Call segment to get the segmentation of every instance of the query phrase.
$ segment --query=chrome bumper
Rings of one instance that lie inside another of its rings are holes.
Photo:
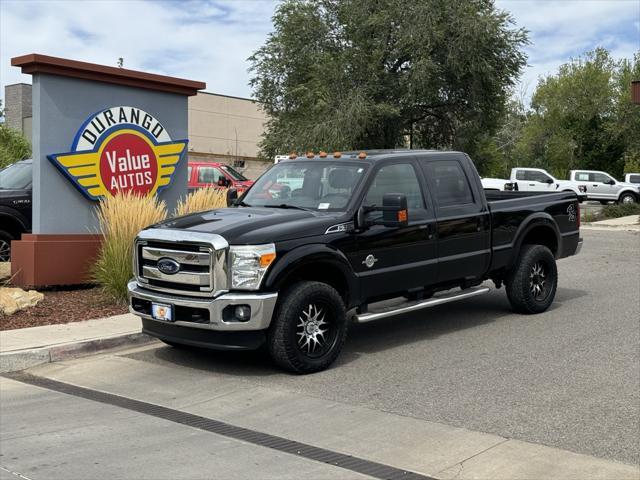
[[[583,240],[581,237],[578,242],[576,250],[574,254],[575,255],[579,254],[582,248],[583,244]]]
[[[218,331],[251,331],[267,329],[270,324],[277,300],[277,293],[227,293],[211,299],[185,297],[165,294],[145,289],[139,286],[135,280],[128,282],[129,306],[129,311],[137,316],[163,324],[180,326]],[[151,315],[132,309],[132,298],[163,304],[175,306],[182,307],[209,310],[209,323],[203,323],[177,320],[170,322],[154,319]],[[248,305],[251,309],[251,316],[249,320],[244,322],[235,321],[231,322],[223,321],[223,311],[227,306]]]

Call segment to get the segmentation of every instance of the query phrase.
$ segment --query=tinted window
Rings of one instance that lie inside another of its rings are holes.
[[[473,203],[473,197],[468,180],[459,162],[455,161],[438,161],[427,163],[426,167],[427,173],[435,187],[434,193],[437,203],[441,206],[446,206],[468,204]]]
[[[0,171],[0,189],[24,189],[30,187],[32,182],[32,163],[24,163],[20,162],[9,166]]]
[[[611,180],[609,176],[601,173],[592,173],[593,177],[592,181],[601,183],[605,183],[610,181]]]
[[[541,172],[535,171],[527,171],[526,174],[526,180],[531,181],[546,183],[550,180],[549,176]]]
[[[198,183],[213,184],[217,185],[218,180],[220,176],[224,176],[224,174],[218,169],[214,167],[199,167],[198,172]]]
[[[640,183],[640,175],[630,175],[629,178],[629,182],[632,183]]]
[[[526,171],[522,170],[517,170],[516,173],[516,180],[526,180]]]
[[[376,174],[372,184],[370,186],[364,201],[364,205],[373,205],[382,206],[384,193],[400,193],[406,195],[409,214],[409,219],[412,218],[411,211],[415,213],[420,210],[425,210],[425,205],[424,200],[418,179],[413,165],[406,163],[383,166]]]

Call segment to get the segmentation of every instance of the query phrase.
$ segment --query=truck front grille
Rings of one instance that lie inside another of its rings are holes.
[[[136,241],[135,266],[136,279],[141,286],[163,292],[199,296],[213,296],[226,289],[227,268],[226,263],[226,242],[218,235],[210,235],[160,229],[151,229],[141,232]],[[167,259],[178,265],[177,271],[172,272],[162,271],[158,263],[166,263]]]

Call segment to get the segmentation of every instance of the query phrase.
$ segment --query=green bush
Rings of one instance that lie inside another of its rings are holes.
[[[630,203],[628,204],[618,204],[608,205],[603,208],[602,213],[602,218],[616,218],[633,215],[640,215],[640,203]]]
[[[1,169],[17,161],[31,157],[31,147],[28,140],[20,133],[8,127],[4,124],[0,124],[0,169]]]

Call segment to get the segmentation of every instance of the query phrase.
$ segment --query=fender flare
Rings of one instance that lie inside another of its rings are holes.
[[[623,194],[628,193],[629,193],[633,194],[636,199],[636,201],[640,201],[640,195],[636,191],[631,188],[628,187],[621,190],[620,191],[617,198],[617,201],[619,201]]]
[[[556,223],[551,215],[545,212],[536,212],[527,217],[520,225],[517,230],[514,237],[515,238],[514,242],[513,255],[509,267],[513,266],[519,256],[522,244],[523,241],[527,234],[535,228],[541,227],[546,228],[553,232],[556,240],[557,248],[555,254],[556,257],[562,250],[562,237]]]
[[[28,227],[29,223],[24,215],[17,211],[9,207],[0,206],[0,219],[9,219],[9,221],[13,222],[23,229],[21,230],[24,232],[30,231]]]
[[[320,262],[330,264],[341,272],[347,284],[348,290],[346,293],[346,298],[347,308],[351,308],[358,302],[359,296],[359,282],[346,256],[341,252],[324,244],[311,244],[298,247],[288,252],[282,257],[277,260],[272,269],[269,270],[263,284],[267,290],[280,290],[285,284],[288,279],[296,270],[307,265]]]

